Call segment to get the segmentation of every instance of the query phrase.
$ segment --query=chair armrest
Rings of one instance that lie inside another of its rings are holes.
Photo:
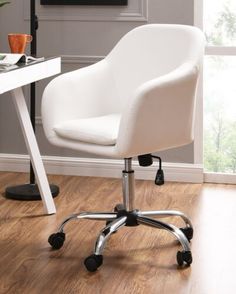
[[[109,68],[105,59],[93,65],[77,70],[60,75],[51,81],[47,86],[44,91],[42,99],[42,117],[45,133],[48,138],[56,135],[53,129],[54,126],[64,121],[87,117],[97,116],[106,114],[106,107],[109,107],[104,101],[108,100],[106,96],[108,95],[107,90],[107,85],[111,84],[112,77],[109,73]]]
[[[118,152],[122,157],[139,155],[176,147],[190,143],[193,139],[193,123],[195,103],[195,97],[196,87],[199,71],[199,67],[189,62],[184,64],[173,71],[165,75],[147,82],[142,85],[138,88],[122,116],[116,148]]]

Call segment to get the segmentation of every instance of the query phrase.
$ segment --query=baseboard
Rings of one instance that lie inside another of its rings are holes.
[[[213,183],[232,184],[236,184],[236,174],[234,173],[235,174],[213,173],[207,172],[205,173],[204,174],[204,182],[209,183]]]
[[[45,168],[48,174],[72,175],[85,176],[108,177],[120,178],[123,167],[123,161],[121,160],[104,159],[84,158],[67,157],[47,156],[42,156]],[[195,183],[203,183],[203,169],[202,165],[177,163],[163,163],[163,167],[166,181],[190,182]],[[11,154],[0,154],[0,171],[25,172],[29,172],[29,156],[25,155]],[[157,169],[157,164],[155,163],[149,167],[140,167],[137,161],[133,161],[133,167],[135,171],[135,175],[136,179],[154,180]]]

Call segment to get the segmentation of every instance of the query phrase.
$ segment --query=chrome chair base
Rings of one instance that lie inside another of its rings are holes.
[[[102,254],[107,241],[113,233],[117,232],[120,229],[125,226],[133,226],[144,225],[168,231],[178,240],[182,247],[182,251],[177,251],[177,262],[180,266],[185,265],[190,265],[192,262],[192,257],[189,243],[193,236],[193,230],[192,225],[187,216],[180,212],[172,210],[160,211],[141,211],[137,210],[127,211],[121,203],[115,207],[114,212],[97,212],[93,213],[89,212],[83,212],[78,214],[74,214],[64,220],[59,228],[58,233],[51,235],[48,240],[53,249],[59,249],[63,246],[65,239],[64,227],[69,222],[76,219],[76,220],[85,219],[106,221],[106,226],[99,234],[97,238],[94,250],[94,253],[85,259],[84,263],[88,271],[95,272],[102,264],[103,260],[103,256]],[[150,218],[150,216],[160,218],[175,216],[179,217],[185,222],[185,227],[179,229],[175,226],[156,219]]]
[[[190,265],[192,262],[192,258],[189,241],[193,238],[193,227],[188,217],[181,212],[173,210],[155,211],[141,211],[134,209],[134,172],[132,169],[132,158],[126,158],[123,173],[123,204],[119,204],[114,208],[114,212],[84,212],[77,214],[73,214],[63,221],[57,233],[51,235],[48,240],[49,243],[53,249],[59,249],[64,245],[65,237],[64,228],[66,224],[72,220],[79,219],[77,220],[84,219],[106,221],[106,226],[100,233],[96,241],[94,253],[85,259],[84,263],[88,271],[94,272],[102,265],[103,259],[102,253],[107,241],[111,235],[120,229],[124,226],[133,226],[144,225],[168,231],[178,240],[182,247],[182,251],[177,251],[177,262],[180,266],[185,265]],[[149,217],[162,218],[169,217],[171,216],[176,216],[181,218],[186,226],[182,228],[178,228],[175,226]]]

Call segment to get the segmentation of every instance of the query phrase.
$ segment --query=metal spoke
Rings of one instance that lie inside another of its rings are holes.
[[[183,232],[178,228],[170,224],[149,218],[148,217],[138,216],[137,219],[138,223],[141,224],[157,228],[166,230],[171,233],[178,239],[182,246],[184,251],[190,251],[190,244]]]
[[[77,219],[85,219],[98,220],[107,221],[111,221],[117,218],[117,213],[101,212],[81,212],[83,213],[75,214],[74,214],[70,216],[64,220],[59,228],[59,232],[63,232],[64,228],[64,227],[69,221]]]
[[[185,223],[187,227],[193,228],[192,224],[189,218],[183,213],[179,211],[173,210],[164,210],[160,211],[156,210],[158,211],[139,211],[138,214],[140,216],[151,216],[161,218],[176,216],[180,217]]]
[[[127,217],[125,216],[123,216],[113,221],[106,226],[100,233],[98,237],[96,242],[95,247],[94,253],[97,255],[101,255],[105,246],[106,242],[110,235],[122,227],[125,226]]]

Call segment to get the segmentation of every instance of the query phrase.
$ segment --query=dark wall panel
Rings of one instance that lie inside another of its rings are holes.
[[[42,0],[40,1],[41,5],[126,5],[128,4],[128,0]]]

